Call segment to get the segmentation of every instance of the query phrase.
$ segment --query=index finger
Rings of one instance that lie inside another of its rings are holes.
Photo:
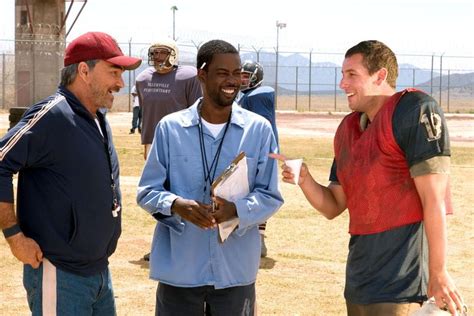
[[[462,313],[463,311],[466,307],[460,294],[457,290],[454,290],[454,292],[450,294],[450,296],[454,303],[457,310],[461,311],[461,315],[463,315]]]
[[[275,153],[270,153],[268,156],[271,158],[276,159],[280,161],[285,162],[285,160],[288,158],[284,155]]]

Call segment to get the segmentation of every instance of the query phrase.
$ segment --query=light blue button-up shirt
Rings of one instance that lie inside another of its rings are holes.
[[[200,201],[210,205],[210,195],[209,186],[205,184],[199,137],[199,118],[197,109],[200,99],[190,108],[165,116],[157,126],[152,146],[139,183],[137,199],[138,204],[149,213],[161,215],[155,229],[152,245],[150,261],[150,277],[164,283],[181,287],[192,287],[212,285],[217,289],[251,284],[255,282],[260,260],[260,238],[257,225],[265,221],[276,212],[283,203],[283,199],[278,189],[278,177],[277,162],[268,157],[269,152],[277,152],[277,147],[270,124],[263,117],[241,108],[235,102],[232,106],[231,122],[224,140],[216,173],[216,178],[242,150],[247,154],[248,176],[250,192],[246,197],[235,202],[240,224],[224,243],[219,242],[217,229],[204,230],[171,212],[171,204],[178,197]],[[216,138],[203,125],[204,141],[208,163],[212,161],[224,133],[224,128]]]

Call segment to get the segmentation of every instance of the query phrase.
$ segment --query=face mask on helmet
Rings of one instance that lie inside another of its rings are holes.
[[[163,44],[165,43],[158,43],[154,44],[149,48],[148,53],[148,64],[155,67],[157,71],[161,71],[165,72],[171,69],[177,65],[178,57],[178,50],[175,43],[169,43]]]
[[[242,65],[241,76],[242,82],[241,87],[241,91],[243,91],[257,87],[263,82],[263,67],[259,63],[250,61],[245,61]]]

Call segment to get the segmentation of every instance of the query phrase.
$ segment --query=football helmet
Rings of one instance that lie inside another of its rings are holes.
[[[243,91],[257,87],[263,82],[263,67],[257,62],[255,62],[248,60],[242,64],[242,68],[241,70],[242,74],[242,78],[241,91]]]
[[[171,69],[177,65],[178,61],[178,49],[175,41],[169,39],[167,40],[162,40],[151,45],[148,51],[148,64],[155,67],[159,71],[166,71]],[[158,55],[162,55],[161,57]]]

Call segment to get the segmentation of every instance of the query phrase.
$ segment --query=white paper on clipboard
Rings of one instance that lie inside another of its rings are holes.
[[[213,183],[212,188],[214,196],[220,197],[229,201],[234,202],[248,195],[249,191],[247,160],[244,152],[241,152],[224,171]],[[234,218],[218,225],[220,242],[224,242],[233,231],[235,230],[239,223],[239,218]]]

